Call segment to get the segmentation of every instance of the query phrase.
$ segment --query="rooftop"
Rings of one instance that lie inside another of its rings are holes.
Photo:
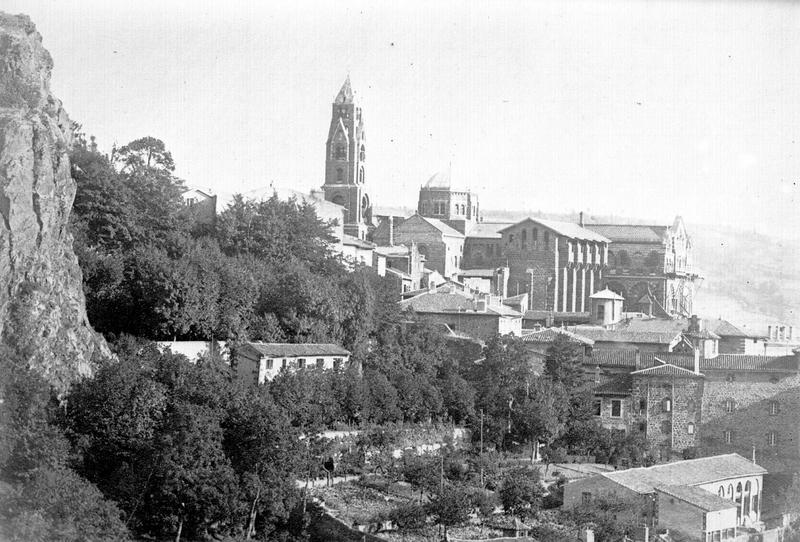
[[[472,225],[466,233],[467,238],[501,239],[502,235],[500,231],[513,224],[509,222],[477,222]]]
[[[548,328],[536,331],[532,331],[522,336],[521,341],[528,343],[552,343],[557,337],[562,336],[568,338],[571,342],[578,343],[590,346],[594,345],[594,341],[580,335],[561,328]]]
[[[411,307],[415,312],[426,313],[494,314],[505,317],[522,317],[521,313],[501,304],[487,304],[485,313],[477,310],[478,302],[470,296],[461,292],[444,293],[440,292],[426,292],[400,302],[402,308]]]
[[[584,227],[600,234],[614,242],[619,243],[662,243],[665,233],[669,228],[668,226],[658,225],[633,225],[611,224],[584,224]]]
[[[347,356],[351,353],[342,347],[334,344],[326,343],[274,343],[248,342],[245,344],[263,356],[279,358],[280,357],[294,357],[322,355],[330,355]]]
[[[471,277],[480,278],[494,278],[496,271],[493,267],[488,269],[473,269],[463,270],[458,273],[458,276],[464,278],[462,277],[473,278]]]
[[[463,234],[448,225],[439,219],[424,217],[420,215],[416,215],[421,219],[440,231],[442,234],[447,235],[453,237],[459,237],[463,238],[465,236]]]
[[[726,510],[737,507],[736,503],[730,500],[720,497],[716,494],[694,486],[674,485],[656,486],[657,491],[682,500],[707,512]]]
[[[589,230],[574,223],[546,219],[534,218],[526,218],[526,219],[498,230],[502,232],[525,222],[531,222],[537,224],[553,231],[561,235],[574,239],[606,243],[611,242],[607,238],[593,231]]]
[[[662,376],[693,377],[702,377],[702,374],[695,373],[691,370],[666,363],[654,366],[647,368],[634,371],[630,373],[631,375],[646,376]],[[659,362],[658,358],[654,358]]]
[[[590,299],[598,299],[615,300],[624,301],[624,298],[620,295],[607,288],[606,289],[593,293],[595,294],[589,295]]]
[[[608,328],[592,325],[579,325],[570,328],[570,330],[578,334],[591,339],[597,342],[605,342],[639,344],[658,344],[669,345],[679,336],[680,332],[667,331],[663,332],[653,331],[644,331],[632,330],[626,327]]]
[[[710,371],[733,371],[786,373],[799,371],[796,356],[767,356],[740,354],[720,354],[713,358],[708,359],[700,357],[700,369],[703,373]],[[625,367],[634,368],[636,364],[636,349],[599,349],[595,348],[590,359],[586,364],[610,367]],[[694,359],[692,354],[677,354],[666,352],[640,352],[640,368],[646,368],[664,364],[669,364],[686,369],[693,369]]]
[[[362,240],[356,237],[347,234],[343,234],[342,239],[342,245],[353,246],[364,249],[373,249],[377,246],[375,244],[368,241]]]
[[[691,486],[731,479],[739,477],[766,474],[767,470],[737,454],[734,453],[680,461],[647,467],[636,468],[599,474],[621,485],[639,493],[645,494],[654,492],[656,487],[676,485]]]

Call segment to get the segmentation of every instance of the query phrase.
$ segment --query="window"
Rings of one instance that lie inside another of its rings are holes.
[[[693,422],[689,422],[687,426],[687,433],[690,435],[694,435],[695,431],[695,425]]]
[[[594,415],[596,416],[600,416],[601,414],[602,404],[602,400],[600,399],[596,399],[593,403]]]
[[[337,182],[343,182],[344,178],[343,177],[343,169],[341,168],[337,168],[336,173]]]
[[[730,430],[724,430],[723,433],[723,439],[726,444],[731,444],[733,439],[732,431]]]
[[[544,242],[545,248],[549,248],[549,233],[550,232],[546,231],[544,233]]]
[[[365,146],[361,144],[359,156],[360,161],[364,161],[365,159]]]
[[[772,431],[770,432],[769,432],[767,436],[769,445],[772,446],[776,446],[777,444],[777,436],[776,432]]]
[[[612,400],[611,401],[611,417],[621,417],[621,411],[622,401],[618,399],[614,399]]]
[[[273,359],[267,359],[265,364],[265,368],[268,370],[272,370],[273,368]]]
[[[582,492],[581,497],[581,503],[583,504],[587,504],[591,503],[591,493],[589,492]]]
[[[638,426],[640,432],[646,432],[647,424],[646,422],[640,422]]]
[[[627,252],[623,250],[619,252],[618,256],[620,267],[621,265],[624,269],[630,266],[631,260],[630,262],[630,257]]]
[[[283,358],[281,367],[285,369],[287,366],[287,359],[284,359]]]
[[[527,231],[528,230],[524,229],[521,232],[521,242],[522,248],[523,250],[527,249]]]
[[[735,403],[733,399],[726,399],[724,404],[725,408],[726,413],[732,413],[735,409]]]
[[[771,401],[769,404],[769,414],[772,415],[777,415],[778,413],[778,403],[775,401]]]
[[[337,144],[335,150],[335,158],[341,160],[341,159],[345,159],[346,156],[345,147],[343,144]]]
[[[647,409],[647,400],[645,399],[640,399],[639,402],[639,410],[642,411],[646,411]]]
[[[339,370],[342,366],[342,362],[343,362],[342,358],[334,358],[334,368],[335,370]]]
[[[538,240],[538,228],[533,228],[532,231],[532,238],[533,242],[537,242]]]
[[[302,358],[299,358],[297,361],[297,367],[300,369],[304,369],[306,366],[306,360]]]
[[[599,304],[597,306],[597,320],[602,321],[604,320],[605,305]]]
[[[665,412],[671,412],[672,408],[672,403],[671,398],[667,397],[662,400],[662,411]]]
[[[324,359],[322,358],[317,358],[316,361],[316,367],[319,369],[323,369],[324,367]]]
[[[724,486],[720,486],[718,493],[719,497],[724,498],[725,496],[725,491]]]

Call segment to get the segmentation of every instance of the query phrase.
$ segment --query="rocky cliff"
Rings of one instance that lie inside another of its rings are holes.
[[[54,385],[62,389],[72,380],[91,371],[91,359],[94,352],[109,353],[104,340],[92,330],[87,320],[80,269],[72,247],[72,238],[66,227],[75,192],[75,183],[71,177],[68,153],[71,142],[70,121],[59,100],[49,92],[52,58],[43,47],[41,37],[28,17],[21,15],[13,16],[0,12],[0,345],[13,353],[15,358],[43,371]]]

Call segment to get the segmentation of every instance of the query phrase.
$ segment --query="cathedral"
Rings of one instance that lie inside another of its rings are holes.
[[[332,105],[332,113],[326,146],[326,156],[325,179],[323,187],[324,196],[326,200],[344,207],[345,213],[343,228],[345,234],[365,241],[372,219],[372,204],[366,188],[365,169],[365,160],[366,154],[364,125],[361,108],[356,101],[348,75]]]

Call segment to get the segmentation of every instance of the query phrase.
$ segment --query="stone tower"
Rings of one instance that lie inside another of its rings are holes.
[[[332,116],[326,146],[326,160],[325,181],[323,189],[326,200],[341,205],[346,209],[344,223],[344,233],[365,240],[372,216],[371,202],[366,190],[365,179],[365,135],[361,108],[355,102],[353,90],[348,76],[332,104]]]

